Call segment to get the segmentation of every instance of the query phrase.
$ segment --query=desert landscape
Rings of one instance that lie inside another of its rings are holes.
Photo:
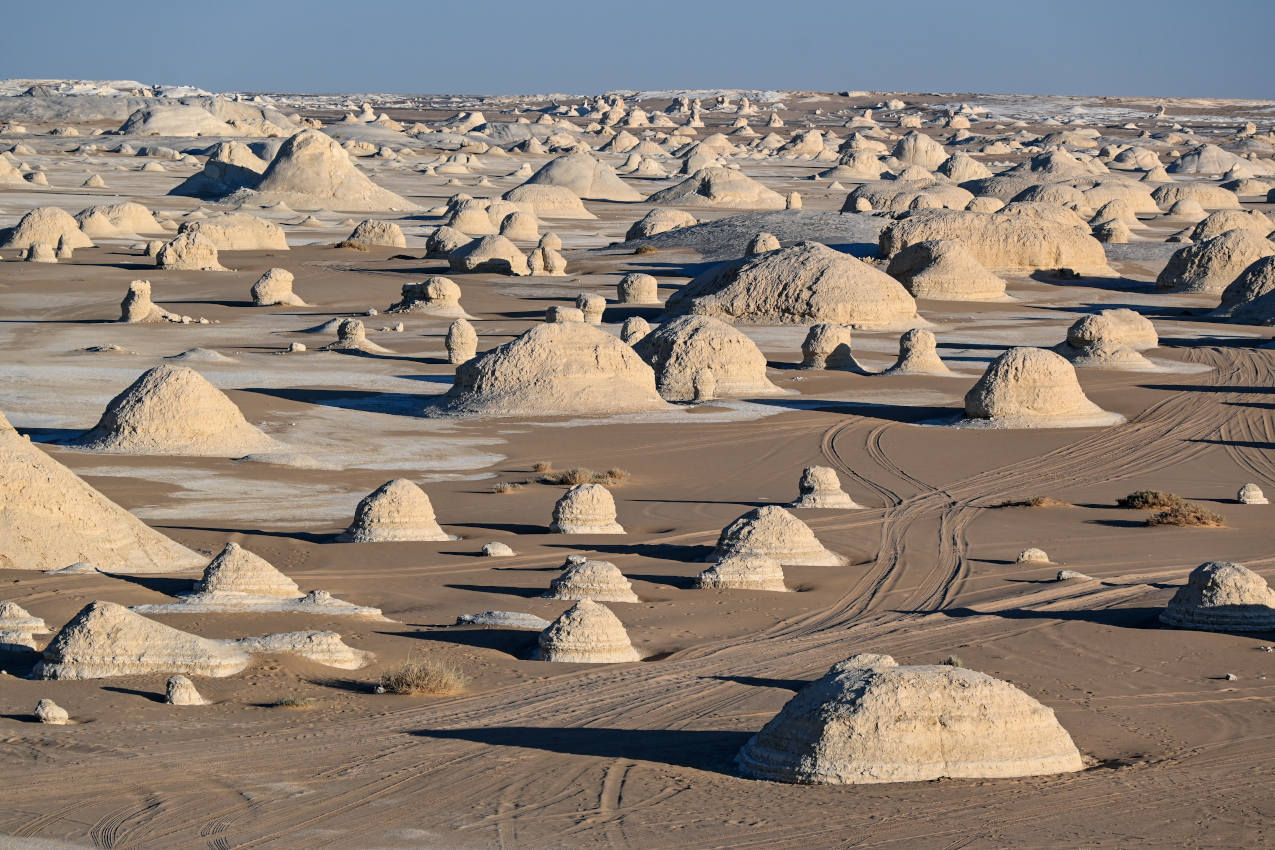
[[[0,848],[1069,847],[1257,847],[1275,844],[1275,604],[1271,493],[1275,485],[1275,100],[867,91],[649,90],[567,96],[226,93],[132,81],[0,80],[0,760]]]

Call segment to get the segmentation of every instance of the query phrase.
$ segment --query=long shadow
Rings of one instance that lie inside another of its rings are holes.
[[[524,598],[539,598],[545,590],[534,588],[526,588],[511,586],[494,586],[463,584],[445,584],[444,587],[448,588],[483,593],[509,595]]]
[[[699,500],[655,499],[631,499],[626,500],[635,503],[680,504],[708,504],[737,505],[751,507],[760,507],[775,504],[782,504],[784,503],[773,501],[718,500],[709,500],[705,499]]]
[[[0,647],[0,670],[18,678],[28,678],[34,667],[42,658],[41,652],[27,647],[15,644],[3,643]]]
[[[907,424],[918,424],[947,419],[958,420],[961,413],[954,408],[945,407],[896,405],[868,402],[819,400],[815,399],[767,399],[759,398],[750,400],[755,404],[779,407],[795,410],[811,410],[820,412],[846,414]]]
[[[800,691],[815,680],[793,679],[779,679],[745,676],[709,676],[704,678],[720,681],[728,681],[755,687],[768,687],[794,691]]]
[[[142,697],[152,702],[161,703],[165,703],[165,696],[154,692],[117,686],[103,686],[101,690],[110,692]]]
[[[1092,524],[1112,528],[1139,528],[1146,527],[1145,521],[1137,520],[1097,519],[1084,521],[1088,524]]]
[[[1028,276],[1033,281],[1057,286],[1093,288],[1116,292],[1148,292],[1155,291],[1155,284],[1151,282],[1146,282],[1117,277],[1083,277],[1073,280],[1067,280],[1056,276],[1052,271],[1042,270],[1034,272]]]
[[[156,592],[172,597],[182,593],[187,593],[193,590],[195,585],[195,580],[146,575],[129,575],[115,574],[114,577]]]
[[[935,613],[954,618],[993,616],[1011,620],[1054,620],[1088,622],[1097,624],[1127,628],[1156,628],[1159,624],[1158,616],[1163,609],[1150,607],[1083,610],[1062,610],[1042,611],[1019,608],[990,612],[961,607],[943,609],[937,612],[913,611],[897,611],[897,613],[916,614]]]
[[[250,392],[287,400],[337,408],[395,415],[409,415],[418,416],[433,396],[423,395],[347,390],[272,388],[258,388],[246,387],[243,391]]]
[[[691,563],[704,563],[715,548],[707,545],[686,545],[650,543],[648,544],[590,544],[587,548],[604,554],[631,554],[664,560]],[[578,544],[564,544],[556,547],[575,550],[583,548]]]
[[[366,694],[371,692],[373,687],[369,682],[353,679],[332,677],[334,678],[326,678],[310,679],[311,684],[353,693]]]
[[[1246,386],[1222,385],[1173,384],[1147,384],[1138,386],[1146,389],[1170,391],[1182,391],[1212,393],[1234,393],[1267,394],[1275,393],[1275,386]]]
[[[520,535],[535,534],[548,534],[549,530],[546,526],[512,523],[448,523],[458,528],[468,528],[508,532]]]
[[[734,776],[733,757],[751,736],[751,732],[728,730],[631,730],[608,728],[582,728],[503,726],[495,727],[412,731],[412,735],[436,739],[469,741],[493,746],[517,747],[563,754],[627,759],[665,763]]]
[[[681,590],[690,590],[695,589],[695,579],[691,577],[645,574],[638,574],[626,573],[626,577],[631,580],[644,582],[655,585],[662,585]]]
[[[499,651],[516,658],[525,658],[536,644],[538,634],[534,631],[510,629],[455,627],[430,631],[412,631],[378,632],[378,634],[413,638],[421,640]]]
[[[48,444],[61,444],[87,433],[81,429],[55,428],[17,428],[18,432],[30,438],[32,442]]]
[[[298,531],[271,531],[247,528],[206,527],[183,525],[165,525],[156,527],[167,529],[213,532],[222,533],[228,535],[237,534],[248,536],[268,537],[293,540],[312,543],[323,543],[332,542],[335,534]]]
[[[1275,449],[1275,443],[1255,441],[1239,441],[1200,438],[1188,439],[1187,442],[1210,444],[1217,445],[1254,448],[1264,450],[1268,450]]]

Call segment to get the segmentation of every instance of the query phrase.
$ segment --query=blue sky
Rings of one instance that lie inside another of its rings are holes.
[[[110,78],[195,85],[210,89],[323,92],[590,93],[613,89],[710,88],[1005,92],[1275,98],[1275,64],[1270,43],[1275,27],[1275,0],[1121,0],[1105,3],[1046,0],[926,0],[861,2],[813,0],[735,0],[731,2],[631,0],[621,3],[575,0],[472,0],[468,2],[225,0],[196,4],[162,4],[69,0],[56,4],[57,17],[11,18],[0,36],[0,77]]]

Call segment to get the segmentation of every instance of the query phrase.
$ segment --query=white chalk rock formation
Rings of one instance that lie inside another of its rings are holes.
[[[127,388],[110,401],[96,426],[77,440],[77,444],[89,450],[123,454],[240,457],[252,453],[279,450],[280,444],[249,423],[231,399],[191,368],[164,364],[146,371]]]
[[[855,509],[862,508],[850,496],[841,489],[841,483],[836,471],[830,467],[812,466],[804,469],[799,482],[799,496],[788,506],[792,508],[827,509]]]
[[[1055,349],[1078,367],[1093,367],[1144,370],[1155,370],[1155,366],[1139,352],[1159,345],[1158,336],[1151,321],[1132,310],[1122,308],[1105,310],[1083,317],[1072,324],[1068,331],[1066,340]]]
[[[337,340],[322,347],[326,351],[358,351],[366,353],[382,354],[391,353],[390,349],[384,347],[367,339],[365,324],[360,320],[351,318],[341,319],[336,328]]]
[[[1275,592],[1263,577],[1241,565],[1228,562],[1209,562],[1196,567],[1189,575],[1187,584],[1178,589],[1159,618],[1162,623],[1175,627],[1213,631],[1269,631],[1275,628]]]
[[[658,287],[658,280],[652,275],[641,273],[628,273],[623,276],[617,284],[617,301],[622,304],[659,304]]]
[[[46,244],[52,247],[62,243],[72,249],[93,247],[93,242],[81,229],[79,223],[66,211],[57,207],[39,207],[26,212],[16,225],[4,231],[0,238],[0,249],[28,249],[37,244]]]
[[[284,268],[271,268],[266,272],[253,284],[250,293],[254,306],[273,306],[277,305],[298,306],[306,306],[305,302],[293,292],[294,275]]]
[[[421,282],[404,284],[401,291],[401,300],[390,306],[386,312],[393,313],[416,313],[458,319],[469,317],[460,304],[461,289],[453,280],[439,276],[432,276]]]
[[[644,197],[618,177],[610,166],[595,158],[592,154],[583,152],[572,152],[550,161],[529,178],[525,183],[533,185],[547,185],[565,187],[582,199],[620,201],[641,201]]]
[[[210,702],[202,697],[191,680],[187,676],[178,674],[170,677],[166,682],[165,703],[171,705],[181,706],[206,705]]]
[[[587,210],[579,196],[566,187],[541,184],[523,184],[505,193],[502,198],[535,215],[540,219],[551,218],[595,219],[597,217]]]
[[[37,721],[43,724],[56,725],[67,725],[70,721],[69,714],[65,709],[59,706],[51,699],[43,698],[38,701],[33,713]]]
[[[539,637],[539,657],[542,661],[576,663],[618,663],[640,661],[640,656],[633,647],[622,623],[605,605],[586,599],[578,602],[554,621]]]
[[[1156,285],[1160,291],[1220,294],[1253,263],[1265,257],[1275,255],[1275,243],[1250,229],[1241,228],[1228,231],[1204,242],[1187,245],[1175,252],[1157,278]]]
[[[790,783],[835,785],[919,781],[947,778],[998,778],[1074,772],[1085,768],[1080,754],[1053,711],[1009,683],[965,668],[946,666],[898,666],[890,656],[853,656],[795,695],[772,720],[743,747],[736,759],[744,776]]]
[[[780,592],[787,591],[781,564],[769,556],[757,554],[740,553],[727,556],[695,577],[695,586],[702,589],[749,590]]]
[[[43,619],[32,615],[18,604],[10,601],[0,601],[0,650],[21,647],[35,649],[34,635],[50,632]]]
[[[168,193],[172,195],[206,198],[219,198],[230,194],[239,189],[254,185],[268,166],[267,162],[257,157],[247,145],[237,141],[225,141],[217,144],[199,172],[188,178]]]
[[[476,331],[471,323],[463,318],[459,318],[451,323],[445,337],[445,344],[448,354],[448,362],[454,365],[458,365],[471,359],[476,355],[478,338]]]
[[[621,340],[627,344],[634,345],[645,336],[651,332],[651,326],[645,319],[639,316],[631,316],[626,318],[621,327],[620,336]]]
[[[944,376],[953,374],[937,353],[937,343],[934,334],[927,330],[918,328],[906,331],[899,339],[899,355],[895,364],[881,373],[883,375],[935,375]]]
[[[495,235],[488,235],[472,241],[449,254],[447,259],[453,272],[484,272],[509,275],[522,276],[532,274],[526,258],[512,241],[503,236]]]
[[[959,240],[930,240],[912,244],[896,253],[890,260],[885,272],[900,281],[914,297],[947,300],[997,301],[1005,299],[1005,281],[985,268],[965,247]]]
[[[353,523],[337,539],[342,542],[364,543],[457,540],[439,527],[429,496],[416,484],[406,478],[397,478],[386,482],[360,501],[356,509]]]
[[[354,242],[370,247],[406,248],[406,239],[399,225],[393,222],[373,219],[368,219],[359,223],[347,238],[347,241]]]
[[[240,213],[227,213],[213,217],[185,221],[178,230],[178,234],[196,233],[208,240],[220,251],[284,251],[289,250],[284,229],[273,222],[251,215]]]
[[[1237,492],[1237,501],[1242,504],[1251,505],[1263,505],[1270,504],[1259,485],[1250,482],[1243,485]],[[1,624],[0,628],[4,628]]]
[[[783,196],[740,172],[725,167],[709,166],[696,171],[685,180],[650,196],[647,201],[652,204],[673,204],[684,206],[729,209],[777,210],[787,207]]]
[[[162,232],[163,229],[146,207],[133,201],[123,203],[91,206],[76,214],[75,219],[83,233],[90,238],[109,237],[131,237],[141,234]]]
[[[179,235],[162,246],[156,255],[157,268],[172,270],[210,271],[226,271],[219,261],[218,249],[211,241],[197,232],[191,231]]]
[[[751,338],[712,316],[685,316],[666,322],[634,344],[634,350],[655,370],[657,386],[661,395],[669,401],[686,401],[694,399],[694,376],[701,369],[711,369],[715,380],[716,397],[742,397],[777,394],[783,392],[766,377],[767,360]]]
[[[581,563],[570,565],[557,577],[551,580],[549,589],[542,595],[546,598],[578,601],[588,599],[597,602],[619,602],[636,603],[640,601],[629,582],[615,565],[606,561],[586,560]]]
[[[767,505],[747,512],[726,526],[721,533],[710,560],[719,562],[735,555],[762,555],[770,557],[784,565],[837,566],[846,564],[846,559],[824,548],[807,525],[784,509],[773,505]]]
[[[1016,558],[1016,563],[1023,563],[1027,564],[1036,563],[1051,563],[1049,556],[1044,550],[1034,547],[1030,547],[1021,551]]]
[[[1055,353],[1037,348],[1013,348],[996,358],[965,397],[965,424],[1001,428],[1089,427],[1124,423],[1123,415],[1104,411],[1086,397],[1076,377],[1075,369],[1066,359]]]
[[[130,282],[128,291],[121,303],[121,315],[120,322],[130,323],[180,322],[180,316],[170,313],[155,305],[151,299],[151,285],[149,281],[138,281]]]
[[[648,212],[643,218],[633,224],[628,230],[625,237],[626,241],[645,238],[676,229],[698,225],[697,219],[688,212],[672,208],[658,207]]]
[[[550,532],[565,534],[625,534],[624,528],[616,521],[616,507],[611,493],[602,484],[586,483],[573,486],[555,503]]]
[[[863,371],[853,356],[851,345],[852,329],[843,325],[831,323],[820,323],[811,326],[802,344],[802,369],[815,369]]]

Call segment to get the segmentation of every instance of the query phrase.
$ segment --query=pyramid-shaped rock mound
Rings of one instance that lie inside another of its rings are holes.
[[[198,373],[188,367],[163,365],[148,370],[109,403],[97,425],[75,442],[88,450],[116,453],[234,457],[278,449],[281,445],[249,423],[231,400]]]
[[[720,535],[710,560],[719,562],[735,555],[764,555],[786,565],[837,566],[845,564],[847,559],[824,548],[806,524],[781,507],[769,505],[750,510],[725,527]]]
[[[302,595],[297,584],[264,559],[244,549],[236,543],[230,541],[205,569],[201,580],[196,587],[196,595],[238,594],[273,597],[283,599],[293,599]]]
[[[858,259],[815,242],[803,242],[790,247],[718,265],[696,277],[668,299],[665,306],[670,314],[685,313],[714,316],[729,322],[768,324],[810,324],[826,322],[858,328],[885,328],[919,323],[914,299],[897,280]]]
[[[203,638],[148,619],[113,602],[97,601],[85,607],[54,636],[34,672],[37,677],[47,679],[87,679],[137,675],[182,673],[188,675],[219,677],[232,675],[246,668],[250,660],[250,654],[228,642]]]
[[[715,383],[716,397],[742,397],[777,394],[783,392],[766,377],[766,357],[748,336],[712,316],[684,316],[662,324],[656,331],[643,337],[632,347],[654,369],[659,393],[670,401],[688,401],[696,398],[695,377],[701,369],[711,370]]]
[[[886,269],[887,273],[900,281],[914,297],[944,300],[1005,300],[1006,281],[988,270],[957,240],[931,240],[913,244],[895,254]]]
[[[981,427],[1017,428],[1080,427],[1120,424],[1126,420],[1122,415],[1102,410],[1085,396],[1070,362],[1056,353],[1037,348],[1013,348],[996,358],[965,397],[965,424]]]
[[[640,601],[626,578],[614,564],[603,561],[587,560],[581,563],[569,565],[562,574],[551,581],[549,589],[542,595],[546,598],[569,600],[592,600],[596,602],[624,602],[635,603]]]
[[[616,521],[616,508],[612,495],[603,485],[595,483],[584,483],[572,487],[555,503],[550,531],[554,533],[571,534],[625,534],[624,528]]]
[[[581,413],[627,413],[670,409],[666,401],[658,394],[653,370],[628,346],[611,334],[582,322],[539,324],[513,340],[483,353],[457,366],[453,385],[433,412],[445,415],[530,416]]]
[[[327,208],[352,211],[417,210],[417,206],[398,195],[375,184],[356,167],[343,147],[333,138],[317,130],[305,130],[286,140],[257,182],[228,196],[224,201],[256,204],[283,203],[295,209]]]
[[[1167,625],[1183,628],[1216,631],[1275,631],[1275,592],[1263,577],[1243,566],[1228,562],[1208,562],[1191,571],[1186,585],[1178,589],[1159,619]]]
[[[439,541],[456,539],[442,530],[438,523],[429,497],[418,485],[408,479],[398,478],[386,482],[360,501],[356,509],[353,523],[337,539],[341,542],[367,543],[384,542]]]
[[[709,166],[696,171],[682,182],[651,195],[647,200],[651,204],[731,209],[770,210],[784,209],[787,205],[783,196],[738,171],[723,167]]]
[[[146,526],[132,514],[115,504],[22,436],[0,414],[0,493],[4,493],[0,519],[0,567],[11,569],[52,570],[86,560],[100,566],[104,571],[128,573],[158,573],[197,569],[205,559]]]
[[[588,599],[577,602],[539,635],[539,658],[544,661],[578,663],[620,663],[640,660],[640,656],[633,647],[622,623],[607,607],[597,602]]]
[[[241,142],[229,141],[217,143],[201,170],[167,193],[171,195],[204,198],[216,198],[225,196],[245,187],[252,187],[257,183],[268,166],[267,162],[256,156],[249,147]]]
[[[766,555],[741,553],[730,555],[697,575],[695,585],[702,589],[725,589],[781,592],[786,591],[781,563]]]
[[[609,166],[587,152],[572,152],[550,161],[533,174],[525,183],[533,185],[548,185],[566,187],[581,199],[620,201],[642,201],[643,195],[622,181]]]
[[[775,717],[740,750],[737,761],[743,775],[759,779],[802,784],[849,784],[924,781],[945,778],[996,778],[1053,774],[1083,770],[1083,761],[1069,734],[1058,722],[1053,711],[1009,683],[977,672],[953,666],[898,666],[888,655],[850,658],[794,696]]]
[[[791,503],[790,507],[797,508],[824,509],[852,509],[861,507],[846,493],[841,488],[841,483],[836,471],[830,467],[812,466],[804,469],[799,482],[799,497]]]

